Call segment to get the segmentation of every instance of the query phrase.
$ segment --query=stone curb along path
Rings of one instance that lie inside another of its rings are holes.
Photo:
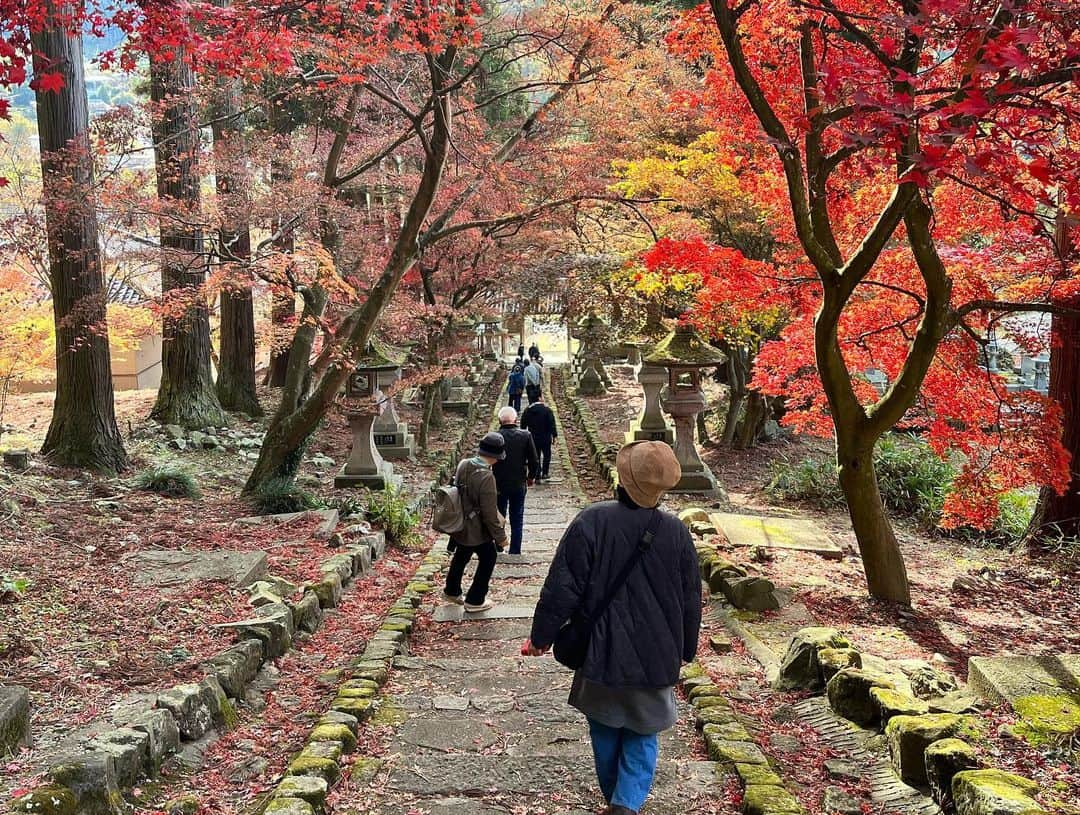
[[[143,777],[155,778],[166,758],[178,750],[182,742],[196,741],[219,729],[228,729],[237,723],[234,701],[243,699],[246,686],[253,681],[263,665],[289,651],[299,630],[313,634],[320,626],[324,613],[338,606],[345,588],[356,578],[366,575],[385,551],[385,534],[377,532],[366,535],[320,563],[321,579],[299,588],[281,579],[256,583],[252,588],[256,617],[224,625],[235,631],[238,642],[206,661],[207,677],[198,683],[181,684],[151,695],[126,725],[109,730],[90,740],[83,750],[55,762],[47,771],[51,782],[13,800],[11,810],[25,813],[109,815],[120,811],[123,803],[121,790],[134,786]],[[300,599],[286,602],[281,596],[300,592]]]
[[[133,787],[143,778],[156,778],[166,757],[177,751],[183,742],[197,741],[217,730],[232,728],[238,719],[233,702],[243,699],[246,687],[255,679],[264,664],[289,652],[297,632],[316,633],[325,612],[336,607],[352,580],[368,574],[387,547],[384,533],[365,534],[319,564],[322,578],[299,587],[283,579],[270,577],[248,587],[255,616],[220,625],[235,632],[237,643],[205,661],[208,676],[200,682],[178,685],[151,696],[124,724],[90,739],[83,750],[52,764],[48,773],[51,782],[11,801],[11,811],[28,813],[109,815],[119,811],[123,803],[121,790]],[[441,483],[472,434],[478,401],[470,404],[466,421],[455,445],[441,456],[436,483]],[[383,624],[392,626],[376,635],[383,640],[390,639],[393,631],[410,632],[420,594],[408,590],[391,610],[404,612],[403,599],[414,599],[412,615],[393,615]],[[432,563],[425,561],[410,587],[419,586]],[[320,536],[328,539],[337,520],[335,511],[333,521],[324,523]],[[493,369],[487,390],[497,381],[500,368]],[[422,499],[413,510],[422,509]]]

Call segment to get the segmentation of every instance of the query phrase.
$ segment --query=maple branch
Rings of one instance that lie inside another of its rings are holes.
[[[384,149],[375,154],[341,175],[336,176],[328,186],[335,187],[341,186],[353,180],[379,164],[384,159],[398,148],[417,137],[415,129],[409,129],[396,139]]]
[[[838,273],[837,265],[829,253],[819,242],[815,234],[810,214],[808,194],[799,150],[767,98],[761,86],[749,65],[742,47],[737,20],[728,4],[728,0],[709,0],[736,81],[767,136],[772,140],[783,167],[797,233],[800,241],[809,259],[824,281],[831,284],[836,282]]]
[[[864,237],[859,247],[850,257],[840,272],[841,290],[845,300],[871,270],[910,206],[918,197],[918,186],[912,182],[902,182],[895,187],[892,196],[874,224]]]
[[[1046,313],[1061,316],[1075,317],[1080,316],[1080,308],[1066,306],[1062,304],[1002,301],[990,300],[973,300],[953,310],[952,317],[954,323],[960,321],[969,314],[978,311],[1006,313]]]
[[[824,155],[823,140],[825,125],[822,115],[822,104],[818,87],[818,75],[813,48],[813,23],[807,22],[801,28],[799,53],[802,78],[804,107],[810,126],[805,137],[806,165],[808,183],[808,210],[812,229],[816,238],[836,266],[843,265],[842,254],[836,240],[829,217],[827,191],[829,168]]]
[[[801,3],[796,4],[812,10],[825,11],[833,17],[847,33],[870,53],[885,67],[892,68],[896,64],[867,32],[857,26],[852,20],[852,15],[837,8],[831,0],[821,0],[821,7],[817,7],[812,4]],[[878,17],[864,17],[869,22],[880,22]]]

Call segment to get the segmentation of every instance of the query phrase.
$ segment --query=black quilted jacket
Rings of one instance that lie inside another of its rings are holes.
[[[676,684],[681,663],[692,661],[696,655],[701,617],[701,581],[698,560],[688,529],[673,515],[662,512],[653,544],[594,628],[582,674],[592,681],[615,687],[667,687]],[[627,559],[635,551],[654,511],[640,508],[627,500],[598,503],[583,510],[569,525],[558,547],[535,611],[531,633],[532,643],[542,649],[552,645],[559,629],[581,605],[590,614],[599,605]]]

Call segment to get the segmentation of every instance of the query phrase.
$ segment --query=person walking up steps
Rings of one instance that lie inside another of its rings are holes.
[[[538,474],[539,462],[532,436],[527,432],[517,427],[518,413],[511,407],[503,407],[498,414],[500,425],[498,433],[504,440],[506,453],[504,459],[496,463],[492,469],[497,487],[499,511],[509,520],[511,532],[509,554],[516,555],[521,553],[523,533],[525,502],[528,486],[532,486]]]
[[[486,598],[499,551],[506,547],[505,522],[498,509],[498,495],[492,465],[506,458],[505,441],[500,433],[490,432],[479,443],[476,455],[460,462],[456,471],[455,483],[462,495],[462,505],[466,528],[450,537],[453,556],[447,572],[443,598],[452,603],[463,604],[466,612],[481,612],[492,608],[494,604]],[[465,568],[475,553],[478,563],[468,594],[462,597],[462,580]]]
[[[536,447],[540,462],[538,479],[544,480],[549,478],[551,456],[553,443],[558,437],[557,423],[553,411],[543,402],[543,395],[539,394],[536,400],[531,403],[521,416],[520,423],[521,428],[529,431]]]
[[[644,804],[652,787],[658,758],[658,733],[673,726],[678,718],[674,690],[681,664],[696,656],[701,618],[701,576],[690,534],[678,518],[657,508],[663,494],[678,482],[681,468],[671,448],[663,442],[636,442],[623,447],[616,460],[619,483],[617,500],[598,503],[583,510],[568,526],[557,549],[534,614],[531,633],[521,653],[537,657],[554,646],[557,659],[575,669],[569,703],[587,716],[599,786],[608,805],[603,815],[635,815]]]
[[[522,396],[525,390],[526,382],[523,372],[523,368],[519,365],[515,365],[510,374],[508,380],[508,386],[509,406],[520,412],[521,408]]]
[[[526,391],[530,404],[535,401],[541,395],[543,386],[543,370],[541,361],[534,358],[524,370],[524,374],[526,382]]]

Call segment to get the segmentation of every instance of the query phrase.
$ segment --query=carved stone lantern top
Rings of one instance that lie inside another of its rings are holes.
[[[646,356],[645,361],[650,364],[673,368],[685,369],[715,367],[724,364],[727,358],[723,352],[703,339],[691,324],[678,324],[673,332],[658,342],[652,351]]]

